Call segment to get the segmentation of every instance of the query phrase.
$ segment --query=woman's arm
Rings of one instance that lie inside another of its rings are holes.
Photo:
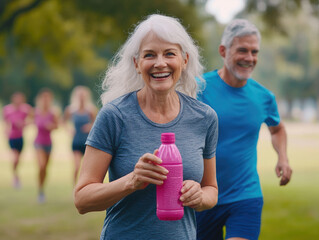
[[[70,106],[67,106],[64,111],[63,113],[62,120],[62,125],[66,130],[69,134],[73,136],[74,134],[74,128],[73,123],[70,122],[71,118],[71,111]]]
[[[183,203],[183,206],[187,206],[193,208],[197,211],[201,211],[209,209],[213,207],[217,204],[218,196],[218,189],[216,177],[216,160],[214,156],[213,158],[209,159],[204,159],[204,172],[201,184],[191,180],[187,180],[183,182],[183,186],[181,190],[182,195],[180,199]]]
[[[153,154],[148,153],[143,155],[136,164],[134,171],[114,181],[107,183],[103,183],[105,176],[110,164],[112,157],[111,155],[102,151],[89,146],[87,146],[78,182],[75,188],[75,192],[74,194],[75,198],[74,202],[79,212],[82,214],[93,211],[100,211],[105,210],[126,196],[137,190],[145,188],[149,184],[162,184],[164,179],[166,179],[167,170],[159,165],[162,161]]]
[[[89,133],[94,123],[97,113],[97,109],[95,108],[90,108],[92,109],[88,109],[90,118],[90,122],[82,126],[82,131],[88,133]]]

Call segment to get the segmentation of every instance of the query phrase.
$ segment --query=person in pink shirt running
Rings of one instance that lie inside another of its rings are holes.
[[[47,168],[50,156],[52,145],[51,135],[51,131],[58,127],[58,117],[56,113],[53,108],[53,101],[54,97],[52,91],[48,89],[44,89],[39,92],[36,99],[35,118],[35,122],[37,129],[37,134],[34,143],[35,148],[39,167],[39,185],[38,202],[41,203],[45,202],[44,187],[46,176]]]
[[[28,118],[32,116],[32,107],[26,103],[25,95],[21,92],[15,92],[11,97],[11,103],[3,107],[3,117],[6,125],[5,127],[7,135],[9,140],[9,144],[13,154],[13,186],[18,189],[20,186],[20,181],[17,170],[24,141],[23,140],[23,129],[27,124]]]

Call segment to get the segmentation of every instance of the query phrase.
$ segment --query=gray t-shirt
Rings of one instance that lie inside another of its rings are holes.
[[[136,163],[144,153],[153,153],[161,144],[161,132],[174,132],[176,139],[175,143],[181,154],[183,161],[183,179],[201,182],[203,174],[203,158],[211,158],[215,156],[218,133],[218,122],[216,113],[211,107],[195,99],[178,92],[180,103],[180,112],[174,120],[165,124],[155,123],[148,119],[139,106],[136,92],[132,92],[121,97],[104,106],[100,111],[85,144],[113,155],[108,171],[110,182],[122,177],[133,171]],[[184,217],[177,221],[160,221],[156,215],[156,185],[148,185],[145,189],[134,192],[107,209],[106,217],[100,239],[124,239],[139,239],[192,240],[196,239],[196,222],[194,210],[188,207],[184,208]]]

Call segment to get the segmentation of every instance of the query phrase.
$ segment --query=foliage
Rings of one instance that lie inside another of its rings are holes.
[[[294,15],[298,13],[302,8],[309,8],[309,15],[316,17],[319,17],[319,4],[318,0],[266,0],[262,1],[250,0],[246,0],[246,12],[251,13],[258,12],[262,21],[264,22],[269,32],[279,32],[286,35],[288,34],[285,24],[282,23],[285,19],[287,12],[290,15]]]
[[[95,91],[97,89],[103,73],[107,66],[107,62],[118,48],[124,42],[133,26],[145,16],[152,13],[162,13],[180,18],[183,23],[197,40],[201,41],[201,20],[195,7],[189,2],[182,2],[178,0],[158,0],[154,1],[142,0],[138,3],[128,0],[108,1],[94,0],[90,1],[78,0],[65,1],[61,0],[33,0],[3,1],[0,13],[0,44],[6,48],[0,50],[0,91],[2,99],[9,99],[9,95],[16,90],[23,90],[31,101],[39,89],[44,86],[52,88],[58,95],[59,100],[64,104],[68,101],[68,94],[74,85],[82,84],[87,85]]]
[[[310,98],[319,98],[319,88],[318,84],[319,74],[319,45],[317,40],[319,36],[319,18],[311,17],[309,9],[301,9],[294,16],[286,12],[282,24],[288,36],[282,35],[266,35],[262,42],[259,64],[256,74],[264,83],[273,89],[281,97],[290,101],[297,98],[301,99]]]
[[[89,86],[93,91],[96,98],[99,94],[99,86],[108,62],[133,29],[135,24],[149,14],[160,13],[179,18],[195,40],[202,49],[203,62],[207,71],[221,67],[222,61],[217,51],[224,26],[217,23],[213,18],[205,13],[204,6],[207,0],[141,0],[137,1],[125,0],[110,1],[98,0],[67,0],[1,0],[0,5],[0,45],[4,46],[0,50],[0,96],[2,101],[8,101],[10,95],[17,90],[22,90],[27,94],[28,100],[32,103],[37,91],[43,87],[50,87],[56,93],[58,100],[62,105],[66,104],[73,86],[81,84]],[[319,86],[319,47],[317,41],[319,37],[319,5],[318,0],[273,0],[259,1],[247,0],[245,10],[237,16],[250,19],[260,28],[263,37],[258,66],[253,76],[281,97],[286,99],[299,98],[318,98]]]

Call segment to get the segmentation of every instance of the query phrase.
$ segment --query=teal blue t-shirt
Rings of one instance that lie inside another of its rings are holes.
[[[274,94],[252,79],[248,79],[247,84],[240,88],[235,88],[230,86],[223,81],[215,70],[204,74],[203,77],[206,81],[206,87],[202,93],[198,96],[198,99],[212,107],[216,112],[218,116],[218,128],[219,134],[216,153],[216,168],[219,194],[218,199],[218,204],[224,204],[251,198],[262,197],[262,193],[259,178],[257,171],[257,143],[261,126],[263,122],[270,126],[275,126],[279,124],[280,120]]]
[[[109,182],[113,181],[133,171],[136,164],[140,157],[146,153],[153,153],[161,144],[161,132],[174,132],[176,139],[175,143],[181,154],[183,162],[183,179],[201,182],[203,174],[203,159],[208,159],[214,157],[216,148],[218,131],[218,123],[216,114],[211,107],[195,99],[178,92],[180,103],[180,112],[174,120],[166,124],[157,124],[148,119],[138,104],[136,92],[132,92],[121,97],[106,105],[100,110],[93,127],[88,137],[86,144],[111,154],[112,158],[109,168]],[[193,209],[185,207],[183,219],[176,221],[160,221],[156,215],[156,185],[149,185],[145,189],[134,192],[107,209],[106,217],[100,239],[117,239],[139,239],[166,240],[170,239],[179,240],[191,240],[196,239],[196,224],[195,213]]]

